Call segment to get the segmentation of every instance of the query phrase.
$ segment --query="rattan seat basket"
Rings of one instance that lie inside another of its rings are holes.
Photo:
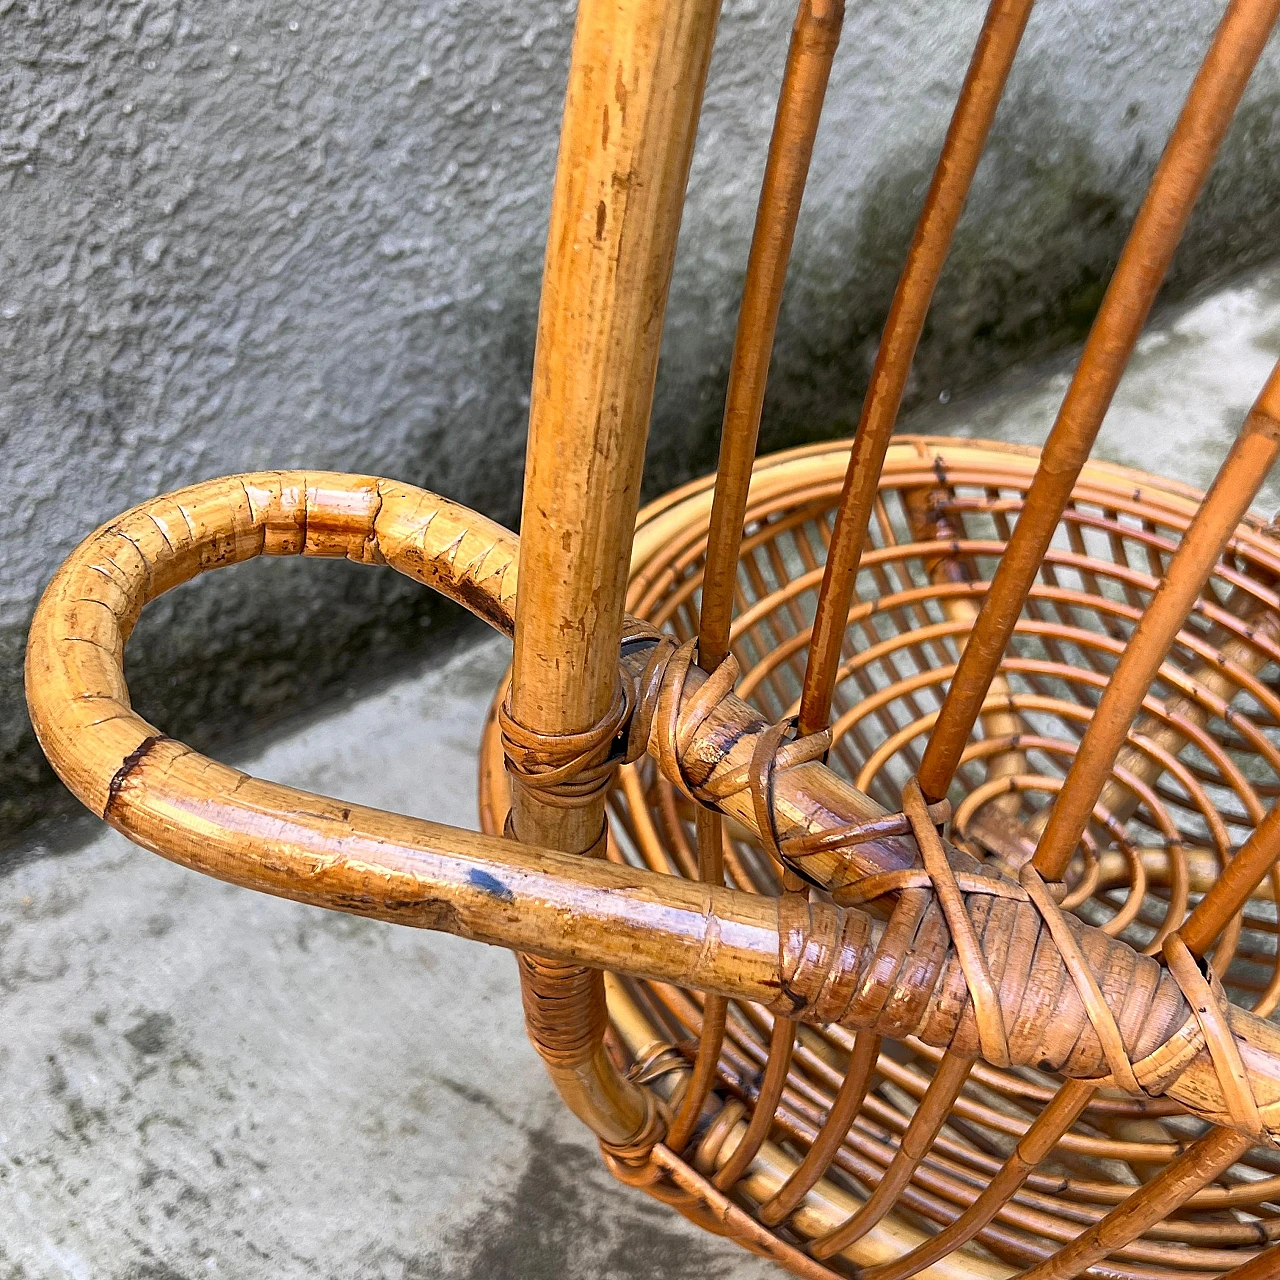
[[[431,492],[380,477],[299,471],[256,472],[210,481],[145,502],[86,537],[50,583],[31,626],[27,699],[43,750],[74,795],[140,846],[221,880],[333,910],[455,934],[515,951],[527,1031],[565,1103],[594,1133],[616,1177],[802,1277],[1265,1280],[1280,1276],[1280,870],[1280,538],[1251,507],[1280,451],[1280,365],[1262,389],[1208,492],[1089,459],[1090,450],[1250,74],[1280,13],[1280,0],[1230,0],[1139,212],[1043,448],[893,434],[915,349],[1032,1],[992,0],[901,275],[854,438],[755,460],[769,361],[794,231],[843,14],[838,0],[800,0],[746,269],[717,472],[637,512],[664,310],[716,17],[716,0],[579,0],[544,274],[520,537]],[[402,573],[456,601],[514,640],[512,672],[496,694],[480,760],[480,834],[269,784],[202,756],[132,711],[122,653],[142,608],[172,586],[260,555],[334,556]]]
[[[886,454],[873,530],[835,703],[831,768],[888,809],[915,768],[958,652],[1036,469],[1035,450],[977,441],[897,436]],[[1001,671],[999,710],[990,711],[957,772],[952,840],[991,857],[1013,822],[1031,825],[1076,751],[1108,666],[1130,633],[1204,495],[1190,488],[1115,465],[1092,463],[1083,470]],[[1148,949],[1183,920],[1280,784],[1273,730],[1250,742],[1223,719],[1217,664],[1230,638],[1203,646],[1214,625],[1206,621],[1174,649],[1143,731],[1178,755],[1180,719],[1199,727],[1213,747],[1188,774],[1130,760],[1144,798],[1113,788],[1114,847],[1103,852],[1091,839],[1068,875],[1071,907],[1108,932]],[[769,722],[793,713],[801,691],[804,649],[850,447],[842,442],[764,458],[755,467],[737,582],[739,613],[732,646],[743,673],[737,691]],[[1030,1266],[1130,1195],[1136,1183],[1113,1171],[1156,1169],[1200,1130],[1173,1108],[1109,1091],[1097,1095],[1060,1147],[974,1240],[1001,1258]],[[863,1268],[888,1263],[969,1207],[1058,1083],[1049,1073],[978,1066],[954,1101],[950,1120],[890,1202],[888,1214],[846,1253]],[[831,1165],[832,1183],[791,1221],[794,1230],[815,1239],[850,1217],[887,1171],[942,1055],[916,1039],[879,1049],[875,1079]],[[713,476],[646,507],[638,519],[627,603],[630,612],[687,639],[695,635]],[[1180,1273],[1233,1265],[1278,1230],[1274,1161],[1242,1159],[1230,1204],[1242,1217],[1176,1218],[1114,1253],[1112,1261]],[[812,1147],[848,1069],[854,1036],[831,1027],[810,1029],[797,1050],[771,1142],[739,1187],[751,1204],[765,1203]],[[648,760],[624,767],[610,794],[611,859],[671,875],[697,878],[693,807]],[[701,1025],[701,1001],[667,985],[626,978],[609,984],[611,1025],[622,1064],[642,1078],[686,1077]],[[732,1018],[716,1085],[727,1119],[687,1153],[691,1174],[721,1168],[748,1127],[774,1020],[766,1009],[745,1004]],[[1244,913],[1249,926],[1222,952],[1231,997],[1268,1015],[1280,1000],[1273,870]],[[1233,597],[1235,572],[1249,562],[1255,575],[1276,573],[1280,548],[1255,518],[1240,529],[1234,563],[1221,565],[1201,596],[1210,609]],[[726,848],[727,882],[751,892],[779,894],[778,869],[746,828],[738,826]],[[495,712],[487,727],[481,769],[482,823],[491,833],[503,830],[511,795]],[[1257,668],[1240,698],[1262,731],[1276,673]],[[983,1251],[949,1258],[950,1275],[1010,1274]],[[1265,602],[1234,596],[1236,624],[1277,625]],[[1227,1207],[1221,1187],[1200,1202]],[[951,545],[960,523],[966,532],[960,556]]]

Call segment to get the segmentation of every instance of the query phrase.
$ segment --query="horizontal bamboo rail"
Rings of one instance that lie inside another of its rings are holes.
[[[40,741],[63,780],[85,804],[146,848],[222,879],[332,909],[441,930],[546,956],[758,1002],[791,1016],[908,1036],[973,1057],[983,1033],[965,996],[967,978],[941,923],[912,934],[915,970],[897,984],[872,970],[903,923],[818,903],[795,905],[506,843],[413,819],[379,813],[250,778],[167,738],[131,711],[122,672],[123,645],[145,602],[202,571],[264,554],[326,555],[391,566],[433,586],[508,631],[517,552],[515,537],[421,490],[364,477],[270,473],[210,482],[138,507],[89,537],[58,572],[36,612],[28,654],[28,699]],[[1012,1062],[1051,1062],[1066,1074],[1095,1078],[1107,1072],[1107,1046],[1088,1028],[1080,992],[1054,963],[1030,975],[1004,971],[1011,944],[1034,946],[1028,902],[979,892],[983,869],[939,844],[964,890],[999,997],[1023,1008],[1008,1045]],[[1104,994],[1131,1056],[1171,1053],[1178,1066],[1167,1095],[1214,1124],[1230,1124],[1234,1114],[1212,1050],[1197,1046],[1185,997],[1165,970],[1094,929],[1070,927],[1089,969],[1110,974]],[[654,717],[650,749],[704,794],[720,794],[719,807],[759,834],[759,812],[738,780],[770,726],[731,693],[719,699],[692,732],[675,726],[681,750],[673,763],[662,717]],[[779,840],[822,837],[884,813],[816,761],[789,767],[781,757],[773,771],[772,822]],[[1252,1083],[1267,1142],[1280,1137],[1280,1029],[1234,1006],[1225,1012],[1231,1043]],[[806,871],[839,897],[862,877],[893,871],[918,874],[922,853],[910,834],[890,834],[806,859]],[[707,676],[688,669],[680,709],[696,708]],[[857,998],[878,990],[880,1004]]]

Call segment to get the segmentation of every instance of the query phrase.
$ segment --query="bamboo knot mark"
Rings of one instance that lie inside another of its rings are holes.
[[[110,821],[113,808],[117,802],[120,792],[130,776],[156,746],[169,739],[164,734],[154,734],[148,736],[131,752],[124,759],[110,780],[108,787],[108,794],[102,815],[103,819]]]

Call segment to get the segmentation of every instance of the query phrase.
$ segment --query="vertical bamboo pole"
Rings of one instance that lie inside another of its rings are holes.
[[[577,18],[554,190],[535,353],[522,525],[511,701],[512,718],[535,734],[564,736],[588,731],[606,716],[615,690],[623,602],[664,313],[695,132],[718,12],[718,0],[581,0]],[[601,974],[522,956],[521,971],[529,1031],[567,1105],[606,1142],[624,1145],[637,1138],[651,1121],[651,1097],[621,1077],[602,1050],[605,1010]],[[579,806],[560,807],[530,788],[515,786],[514,820],[517,838],[571,852],[603,854],[606,822],[602,794]]]

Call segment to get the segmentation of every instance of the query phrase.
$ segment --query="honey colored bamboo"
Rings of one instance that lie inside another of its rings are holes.
[[[631,533],[635,520],[661,332],[694,138],[718,10],[718,0],[694,0],[673,10],[662,0],[582,0],[578,10],[553,199],[535,353],[522,521],[525,570],[517,602],[510,714],[532,736],[586,734],[605,717],[613,700]],[[604,1002],[600,975],[531,959],[520,966],[529,1032],[565,1102],[597,1135],[614,1144],[629,1144],[657,1125],[651,1095],[621,1077],[603,1052]],[[577,853],[603,853],[603,794],[569,805],[531,787],[517,785],[513,827],[520,840]]]
[[[966,647],[920,766],[919,777],[926,799],[944,797],[1022,608],[1114,393],[1245,87],[1280,12],[1280,0],[1231,0],[1192,86],[1106,292],[1056,420],[1043,449],[1035,479]]]
[[[811,734],[824,729],[829,716],[850,608],[878,481],[924,322],[1032,6],[1032,0],[992,0],[937,164],[890,309],[851,452],[817,606],[799,715],[800,733]]]
[[[1122,654],[1088,726],[1062,789],[1058,794],[1036,852],[1035,863],[1043,875],[1055,880],[1065,872],[1150,686],[1209,577],[1280,453],[1280,367],[1278,363],[1255,403],[1205,499]]]

